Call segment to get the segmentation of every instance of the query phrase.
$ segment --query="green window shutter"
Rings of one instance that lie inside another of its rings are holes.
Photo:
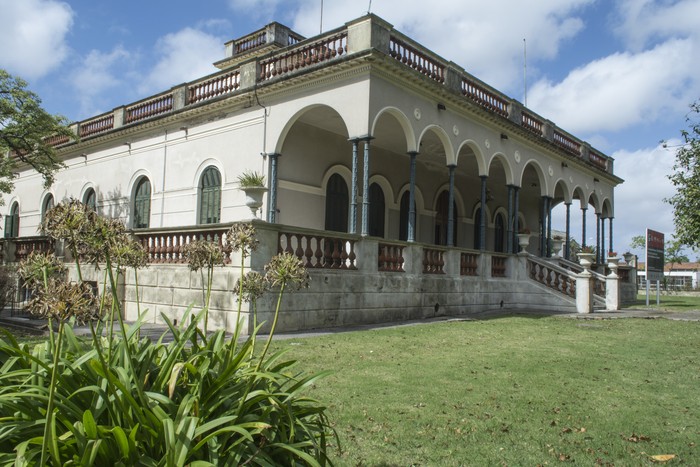
[[[221,176],[219,171],[214,167],[209,167],[203,172],[199,186],[199,224],[214,224],[220,222],[221,200]]]
[[[144,177],[139,181],[137,185],[134,203],[134,228],[148,228],[150,223],[151,186],[150,185],[150,181]]]

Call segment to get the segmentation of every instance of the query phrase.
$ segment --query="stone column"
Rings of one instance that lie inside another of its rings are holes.
[[[546,203],[547,227],[547,233],[545,241],[546,243],[546,257],[551,257],[551,253],[552,221],[552,203],[553,197],[545,197]]]
[[[600,230],[601,234],[601,238],[600,245],[601,243],[600,251],[600,255],[601,263],[604,263],[606,260],[607,254],[606,256],[605,241],[605,218],[601,217],[601,226]]]
[[[278,159],[281,154],[275,153],[268,154],[270,161],[269,190],[269,203],[268,222],[272,223],[276,223],[277,200],[278,184]]]
[[[519,231],[519,191],[520,187],[514,186],[514,209],[513,232],[513,237],[514,245],[518,243],[516,241],[517,235]],[[519,249],[519,245],[517,248]]]
[[[415,187],[416,165],[416,157],[418,154],[415,150],[408,153],[410,157],[410,173],[409,196],[409,214],[407,230],[407,242],[415,242],[416,211],[415,208]]]
[[[355,138],[351,140],[352,144],[352,164],[351,189],[350,200],[351,204],[350,211],[350,218],[349,233],[354,234],[357,232],[357,213],[358,205],[357,207],[358,184],[358,153],[359,139]]]
[[[456,166],[455,164],[448,165],[449,174],[448,211],[447,242],[447,246],[454,246],[454,206],[454,174]]]
[[[618,311],[620,303],[619,280],[619,276],[616,274],[617,270],[617,265],[611,265],[610,272],[606,278],[606,296],[605,298],[607,311]]]
[[[481,181],[481,199],[480,222],[480,228],[479,232],[480,240],[480,250],[485,252],[486,246],[486,204],[487,180],[488,176],[480,175]]]
[[[613,242],[613,217],[609,217],[609,251],[614,251]]]
[[[587,268],[581,273],[576,275],[576,307],[578,313],[591,313],[593,310],[593,293],[592,274]]]

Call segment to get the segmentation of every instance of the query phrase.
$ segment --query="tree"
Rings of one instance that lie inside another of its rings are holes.
[[[55,173],[65,165],[58,159],[55,149],[50,143],[49,138],[54,137],[61,141],[69,141],[75,139],[75,135],[68,126],[68,120],[64,117],[50,114],[41,107],[41,100],[36,94],[27,89],[27,83],[19,77],[15,77],[0,68],[0,193],[10,193],[14,187],[15,171],[24,164],[30,166],[43,176],[45,188],[53,184]]]
[[[681,131],[684,144],[676,151],[676,161],[673,168],[674,173],[667,176],[676,188],[676,193],[671,197],[664,200],[673,206],[677,238],[680,242],[692,248],[700,247],[700,118],[700,100],[690,105],[691,110],[686,118],[687,123],[689,128]]]

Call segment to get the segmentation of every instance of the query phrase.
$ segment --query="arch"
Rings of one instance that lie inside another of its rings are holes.
[[[4,238],[17,238],[19,235],[20,211],[19,202],[15,200],[11,204],[9,214],[5,217],[5,221]]]
[[[510,163],[507,157],[502,153],[498,152],[493,154],[487,163],[488,168],[487,170],[487,174],[490,175],[492,166],[495,161],[500,161],[506,179],[504,184],[512,185],[514,181],[515,177],[513,172],[513,168]]]
[[[334,107],[332,105],[316,103],[300,108],[293,114],[289,118],[280,132],[276,143],[274,153],[281,153],[286,139],[293,126],[306,114],[312,111],[320,109],[326,109],[327,111],[331,111],[338,116],[344,127],[344,134],[349,137],[348,126],[340,112]],[[326,121],[329,119],[321,119]]]
[[[327,180],[325,194],[325,230],[344,232],[348,232],[349,196],[348,189],[348,185],[344,178],[338,173],[333,173]]]
[[[220,170],[214,166],[209,166],[203,171],[198,184],[198,224],[215,224],[220,222],[221,208],[222,179]]]
[[[435,200],[434,209],[435,213],[434,230],[434,243],[438,245],[447,245],[447,240],[449,220],[449,190],[442,189]],[[454,221],[453,224],[453,242],[454,240],[456,243],[458,226],[457,220],[458,214],[456,203],[453,198]]]
[[[98,213],[97,204],[97,194],[95,189],[92,183],[87,183],[82,189],[80,198],[81,202],[87,206],[94,211]]]
[[[614,214],[611,201],[608,197],[603,200],[602,207],[602,216],[605,218],[610,218],[614,217]]]
[[[506,251],[506,230],[507,223],[506,218],[507,216],[502,209],[498,209],[496,213],[494,219],[494,251],[502,253]]]
[[[579,186],[578,186],[573,190],[572,199],[572,203],[574,199],[578,199],[579,201],[579,208],[586,208],[588,205],[588,198],[585,194],[583,189]]]
[[[351,187],[352,173],[350,169],[343,165],[338,164],[330,167],[325,173],[321,182],[321,187],[324,193],[326,192],[329,181],[332,176],[336,174],[341,176],[344,180],[348,187]]]
[[[418,140],[418,148],[422,144],[423,140],[428,132],[434,133],[442,145],[445,155],[445,165],[457,164],[453,145],[446,131],[442,127],[432,124],[425,127],[421,133]]]
[[[407,152],[416,151],[418,147],[417,144],[414,130],[407,116],[399,109],[395,107],[389,106],[390,107],[385,107],[379,110],[374,119],[371,126],[371,134],[377,136],[377,125],[382,116],[388,115],[392,117],[396,120],[403,132],[406,141]]]
[[[149,178],[145,176],[141,176],[137,181],[134,187],[132,196],[133,202],[133,208],[132,227],[136,229],[141,228],[148,228],[150,224],[151,198],[151,183]]]
[[[477,164],[478,170],[478,175],[488,175],[488,164],[484,155],[480,147],[475,141],[471,140],[464,140],[459,146],[457,153],[457,164],[459,161],[459,157],[462,153],[463,149],[468,148],[473,154]]]
[[[195,172],[192,181],[192,187],[198,186],[202,179],[205,170],[210,169],[208,168],[213,167],[217,169],[220,175],[222,188],[227,182],[226,173],[224,170],[224,165],[217,159],[209,157],[200,163]]]
[[[523,188],[529,181],[526,177],[526,172],[528,168],[532,168],[536,174],[539,184],[540,190],[540,196],[547,196],[549,192],[547,182],[547,178],[544,170],[538,161],[534,159],[530,159],[524,164],[521,172],[517,178],[517,182],[516,184]]]
[[[558,201],[562,201],[566,203],[571,203],[573,199],[573,194],[568,182],[568,181],[563,178],[558,178],[554,184],[554,198]],[[562,196],[557,196],[559,192]]]

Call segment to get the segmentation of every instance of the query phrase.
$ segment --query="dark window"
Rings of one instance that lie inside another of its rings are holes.
[[[369,189],[369,235],[383,238],[385,233],[385,200],[383,191],[379,184],[373,183]]]
[[[6,216],[5,221],[5,230],[4,234],[5,238],[15,238],[19,236],[19,206],[16,201],[11,207],[10,214]]]
[[[209,167],[203,172],[199,186],[199,224],[214,224],[220,222],[221,200],[221,179],[220,172],[214,167]]]
[[[135,192],[134,203],[134,217],[133,228],[148,228],[150,223],[151,188],[150,181],[144,176],[137,184]]]
[[[481,223],[481,208],[477,208],[474,220],[474,249],[480,249],[481,245],[480,231],[481,231],[480,227]]]
[[[505,237],[506,239],[505,226],[506,222],[505,221],[504,214],[500,213],[496,215],[495,222],[495,235],[494,252],[505,252]]]
[[[46,215],[54,206],[54,198],[52,194],[48,194],[46,197],[42,206],[41,221],[44,222]]]
[[[333,231],[348,232],[348,212],[349,198],[347,185],[344,179],[338,174],[333,174],[330,178],[327,185],[326,194],[325,221],[325,229]]]
[[[435,232],[434,242],[438,245],[447,245],[447,234],[449,222],[449,191],[443,191],[438,198],[436,209]],[[456,245],[457,233],[457,224],[456,220],[457,212],[456,204],[453,200],[453,213],[454,217],[453,230],[453,240]]]
[[[409,191],[405,191],[401,198],[400,205],[400,220],[399,239],[405,242],[408,238],[408,223],[410,214],[409,203],[410,199],[410,195]]]
[[[85,192],[83,199],[83,204],[85,204],[88,208],[89,209],[93,211],[96,211],[96,194],[94,189],[90,188]]]

